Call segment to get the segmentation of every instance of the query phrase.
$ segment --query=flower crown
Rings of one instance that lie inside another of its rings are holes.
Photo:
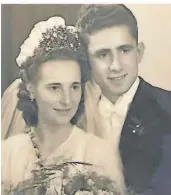
[[[46,21],[42,21],[36,24],[29,35],[29,36],[20,47],[20,52],[17,58],[16,57],[16,61],[19,67],[22,67],[28,58],[36,56],[39,53],[43,51],[44,53],[48,53],[49,52],[55,48],[60,49],[68,49],[73,51],[77,51],[80,50],[80,42],[79,35],[74,26],[67,26],[65,25],[65,21],[63,18],[56,16],[57,17],[52,17],[50,18]]]

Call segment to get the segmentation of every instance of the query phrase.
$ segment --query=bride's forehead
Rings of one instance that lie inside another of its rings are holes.
[[[80,71],[80,67],[78,63],[76,61],[70,60],[56,60],[54,61],[49,61],[45,63],[44,63],[40,66],[39,73],[39,78],[42,80],[46,80],[49,82],[68,82],[72,80],[80,81],[81,75]]]

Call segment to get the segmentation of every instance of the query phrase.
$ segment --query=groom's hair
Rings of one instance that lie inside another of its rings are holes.
[[[97,31],[115,26],[125,25],[129,28],[132,35],[136,40],[138,43],[138,28],[137,21],[134,15],[125,5],[119,4],[93,4],[89,5],[83,5],[80,11],[79,18],[76,25],[78,29],[81,33],[84,38],[84,35],[89,35]]]

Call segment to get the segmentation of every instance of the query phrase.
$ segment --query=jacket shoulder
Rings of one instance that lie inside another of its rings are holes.
[[[148,94],[154,99],[155,99],[157,103],[162,110],[168,114],[169,114],[169,117],[171,117],[171,92],[170,90],[166,90],[153,85],[143,80],[142,79],[143,86],[145,89],[147,93]]]

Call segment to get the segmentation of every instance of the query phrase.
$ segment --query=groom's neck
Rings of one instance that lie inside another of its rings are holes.
[[[111,103],[115,104],[121,95],[116,95],[112,93],[104,91],[102,91],[102,93]]]

